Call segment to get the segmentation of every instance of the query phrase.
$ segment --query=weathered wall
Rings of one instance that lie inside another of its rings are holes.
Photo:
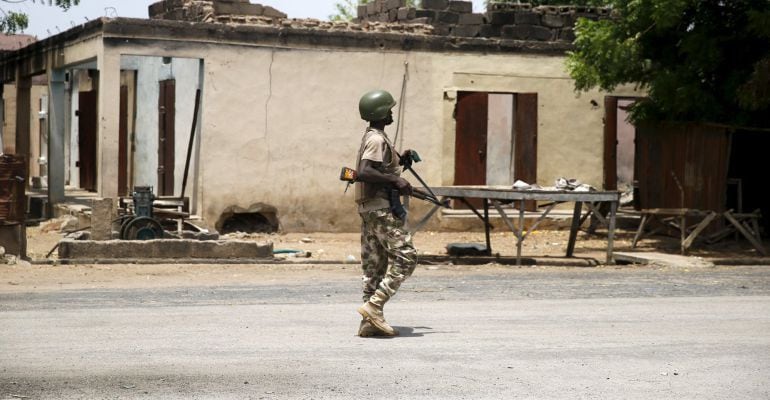
[[[388,52],[267,48],[243,46],[222,46],[211,44],[197,49],[197,54],[206,54],[201,155],[201,215],[212,225],[225,208],[236,205],[245,208],[258,202],[276,206],[283,230],[354,230],[358,224],[351,192],[343,196],[343,185],[337,180],[340,166],[353,164],[364,123],[357,114],[357,103],[361,93],[380,86],[398,95],[406,61],[409,66],[409,79],[405,102],[403,148],[417,148],[426,161],[417,167],[430,184],[452,184],[454,148],[453,93],[459,90],[538,93],[540,118],[538,159],[540,184],[550,185],[560,176],[575,177],[598,187],[602,180],[602,109],[591,105],[590,100],[602,101],[597,92],[575,97],[561,57],[512,55],[466,55],[420,52]]]

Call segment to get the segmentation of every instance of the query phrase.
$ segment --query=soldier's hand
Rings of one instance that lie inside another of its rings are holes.
[[[402,195],[408,195],[412,193],[412,187],[410,183],[406,180],[403,178],[399,177],[396,182],[395,185],[396,187]]]

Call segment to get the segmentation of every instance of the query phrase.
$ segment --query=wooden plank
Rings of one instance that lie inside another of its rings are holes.
[[[711,212],[700,222],[684,241],[681,246],[686,250],[691,246],[697,237],[718,215],[717,213]]]
[[[616,218],[618,203],[613,201],[610,205],[610,211],[608,233],[608,242],[606,264],[611,265],[615,264],[614,259],[613,251],[614,249],[614,236],[616,225]]]
[[[613,190],[617,189],[617,116],[618,98],[611,96],[605,96],[604,101],[604,153],[603,157],[604,169],[604,190]]]
[[[757,250],[761,254],[766,257],[767,253],[761,242],[760,242],[753,236],[747,232],[741,224],[732,215],[730,211],[723,212],[723,216],[727,219]]]
[[[632,248],[636,248],[636,246],[638,242],[642,237],[643,236],[644,228],[647,223],[649,218],[650,218],[650,214],[643,214],[642,217],[641,221],[634,238],[632,241]]]

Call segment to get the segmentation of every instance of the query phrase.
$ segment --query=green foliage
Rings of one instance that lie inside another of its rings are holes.
[[[375,1],[373,0],[343,0],[334,4],[336,13],[329,16],[330,21],[349,21],[357,17],[357,7]],[[417,7],[418,0],[407,0],[407,6],[412,7]]]
[[[770,105],[768,94],[770,86],[770,3],[766,0],[728,0],[712,1],[690,0],[610,0],[609,5],[613,8],[612,19],[596,21],[580,19],[576,26],[575,50],[569,54],[567,64],[577,90],[584,91],[597,87],[610,92],[620,85],[632,84],[648,92],[647,101],[639,102],[631,109],[632,120],[659,119],[686,121],[705,121],[737,125],[768,124],[767,109]]]
[[[11,10],[7,11],[2,7],[0,7],[0,32],[7,34],[13,34],[24,31],[29,26],[29,20],[27,15],[23,13],[17,12]],[[49,4],[54,5],[66,11],[79,4],[80,0],[55,0],[54,2]],[[0,0],[0,3],[7,3],[12,4],[24,2],[26,0]],[[41,0],[41,4],[46,4],[46,2]]]

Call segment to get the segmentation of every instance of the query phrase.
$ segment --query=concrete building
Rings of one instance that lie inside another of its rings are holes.
[[[417,149],[425,161],[416,167],[431,185],[474,184],[510,185],[517,179],[550,187],[558,177],[577,178],[596,187],[603,187],[607,168],[614,170],[605,152],[605,93],[591,92],[577,96],[565,66],[565,52],[571,48],[567,19],[586,11],[572,8],[497,10],[476,18],[456,2],[427,2],[443,10],[390,12],[402,2],[374,2],[382,8],[359,10],[361,21],[340,23],[288,19],[276,10],[244,2],[184,1],[163,1],[149,8],[154,19],[99,19],[0,57],[0,75],[6,85],[4,97],[29,98],[28,83],[33,76],[45,74],[48,81],[48,177],[50,202],[62,201],[66,184],[98,192],[101,197],[117,199],[136,185],[153,185],[158,194],[180,196],[188,150],[192,146],[185,197],[190,197],[191,211],[210,226],[220,227],[229,215],[253,212],[288,231],[350,231],[359,227],[351,190],[346,193],[338,177],[342,165],[352,166],[365,124],[358,116],[357,101],[368,89],[385,88],[399,98],[398,123],[389,130],[399,149]],[[29,148],[30,126],[17,123],[16,150],[26,152]],[[15,121],[29,120],[31,110],[19,103]],[[452,212],[441,215],[435,224],[451,226]],[[201,90],[198,115],[194,119],[197,90]],[[370,17],[387,15],[388,21],[372,22]]]

